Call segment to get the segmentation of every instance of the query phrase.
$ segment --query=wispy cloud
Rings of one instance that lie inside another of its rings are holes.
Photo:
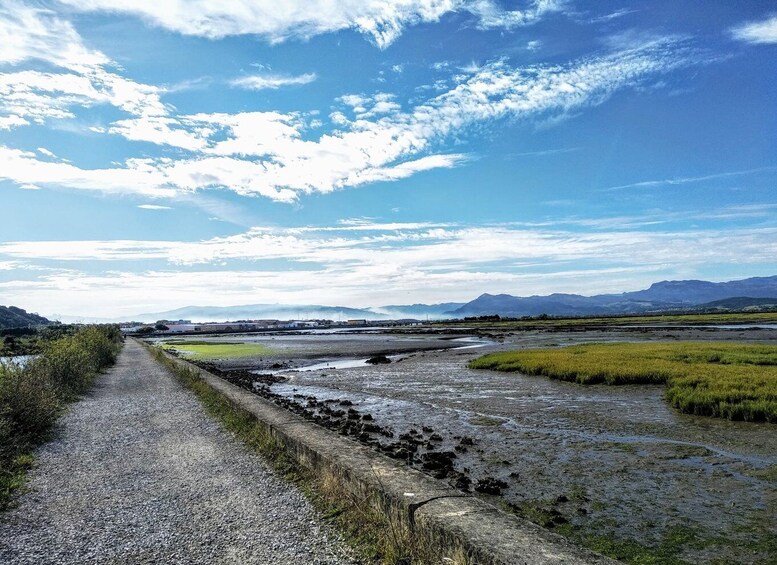
[[[702,256],[715,254],[721,261],[752,262],[770,260],[777,247],[777,228],[676,231],[639,230],[634,223],[625,231],[623,218],[588,219],[587,224],[597,229],[585,233],[559,227],[564,223],[581,225],[583,221],[557,222],[555,226],[529,228],[506,224],[471,226],[419,223],[402,224],[370,222],[319,227],[289,228],[256,227],[235,236],[219,237],[197,242],[157,241],[36,241],[0,243],[0,255],[13,260],[48,260],[69,262],[86,261],[164,260],[174,265],[220,264],[226,261],[248,263],[275,260],[322,265],[326,268],[394,266],[398,268],[434,272],[455,269],[469,270],[488,263],[493,270],[512,271],[516,265],[536,264],[550,267],[572,261],[586,260],[593,263],[626,266],[703,262]],[[644,222],[643,227],[654,223]]]
[[[47,100],[46,112],[67,114],[71,105],[113,104],[132,116],[93,131],[120,135],[130,140],[149,142],[191,152],[158,158],[131,158],[121,167],[85,170],[66,163],[40,162],[33,154],[0,146],[0,177],[17,182],[111,192],[129,192],[152,196],[169,196],[211,188],[225,188],[245,196],[262,196],[279,201],[295,201],[301,194],[320,193],[381,181],[395,181],[430,169],[455,167],[470,158],[467,154],[444,151],[449,138],[465,136],[471,128],[506,118],[522,119],[537,117],[546,120],[603,103],[616,91],[639,85],[647,78],[688,64],[683,45],[674,40],[651,37],[647,45],[580,60],[564,66],[513,67],[500,60],[478,66],[447,91],[405,110],[391,93],[343,96],[339,100],[343,108],[331,116],[336,129],[311,140],[308,128],[314,123],[300,113],[256,112],[176,115],[174,109],[162,103],[159,88],[132,82],[94,66],[87,76],[77,74],[13,77],[17,86],[36,80],[54,92]],[[62,82],[57,95],[50,81]],[[32,100],[28,108],[38,111]]]
[[[136,83],[109,70],[113,63],[105,54],[87,46],[72,25],[49,10],[33,7],[11,0],[0,5],[0,63],[16,66],[28,61],[44,62],[59,68],[59,72],[46,72],[34,70],[0,73],[0,129],[25,126],[29,124],[74,117],[72,107],[85,108],[106,103],[136,116],[165,115],[169,109],[159,99],[163,89],[153,86]]]
[[[305,39],[318,35],[348,29],[365,34],[380,48],[385,48],[398,38],[407,26],[438,21],[447,14],[461,12],[469,13],[476,17],[479,27],[486,28],[502,27],[509,28],[532,24],[547,14],[562,10],[565,4],[564,0],[526,0],[524,10],[504,10],[496,0],[341,0],[337,2],[326,0],[234,0],[219,2],[158,2],[150,0],[137,0],[130,2],[119,0],[60,0],[78,10],[133,14],[155,25],[183,34],[213,38],[249,34],[261,36],[274,43],[292,39]]]
[[[315,81],[318,76],[314,73],[308,73],[300,75],[291,76],[272,74],[253,75],[241,77],[230,81],[231,86],[252,90],[277,89],[288,86],[303,85],[311,83]]]
[[[777,43],[777,15],[773,15],[767,19],[759,22],[750,22],[735,27],[730,30],[731,35],[738,40],[754,44],[770,44]]]
[[[507,156],[511,157],[521,157],[542,156],[546,156],[570,153],[579,151],[581,149],[577,147],[573,147],[571,148],[560,148],[541,150],[525,152],[516,153],[512,153]]]
[[[614,191],[632,188],[653,188],[663,186],[674,186],[732,177],[743,176],[760,173],[777,171],[777,166],[771,166],[745,170],[725,172],[699,176],[679,177],[664,179],[642,181],[599,189],[602,191]]]
[[[0,6],[0,62],[17,64],[29,59],[43,60],[53,64],[79,73],[109,63],[109,59],[101,52],[86,47],[71,23],[58,17],[53,11],[33,6],[14,0],[6,0]]]
[[[148,210],[168,210],[172,209],[171,207],[162,205],[147,204],[137,205],[138,208]]]
[[[632,9],[622,8],[611,12],[598,16],[593,17],[588,20],[588,23],[601,23],[608,22],[613,20],[618,19],[638,11]]]
[[[555,226],[536,228],[507,225],[470,226],[427,223],[382,223],[365,217],[335,225],[294,228],[257,227],[240,234],[194,242],[113,240],[103,241],[25,241],[0,244],[0,264],[61,264],[60,270],[46,270],[33,280],[11,280],[0,284],[3,295],[19,303],[33,303],[40,310],[66,296],[73,312],[101,315],[145,305],[169,307],[217,299],[223,304],[249,303],[258,294],[268,301],[336,304],[346,295],[350,304],[371,305],[400,301],[410,293],[416,300],[469,299],[482,292],[543,293],[558,291],[589,293],[639,288],[643,282],[650,282],[660,273],[687,273],[712,261],[717,265],[772,265],[777,252],[777,228],[665,230],[647,229],[611,229],[603,220],[593,232]],[[135,261],[159,266],[143,272],[118,272],[110,265]],[[79,272],[79,266],[88,264],[93,274]],[[109,267],[95,270],[94,261]]]

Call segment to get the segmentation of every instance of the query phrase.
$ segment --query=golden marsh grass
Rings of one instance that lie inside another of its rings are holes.
[[[622,343],[588,344],[559,348],[532,349],[490,354],[469,362],[470,368],[495,370],[545,376],[556,379],[584,384],[667,384],[666,398],[675,407],[684,413],[724,418],[735,420],[777,422],[777,346],[739,343],[673,342],[669,343]]]

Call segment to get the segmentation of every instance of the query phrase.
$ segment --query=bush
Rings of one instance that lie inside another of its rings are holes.
[[[6,423],[8,429],[6,441],[11,437],[17,445],[27,443],[42,435],[53,423],[59,411],[60,403],[55,386],[42,372],[28,370],[15,365],[9,365],[0,369],[0,419]]]
[[[41,355],[23,367],[15,364],[0,364],[0,508],[6,506],[11,492],[19,483],[20,467],[17,463],[25,453],[42,441],[60,413],[64,404],[86,391],[100,371],[114,362],[121,346],[121,334],[116,326],[88,326],[79,329],[72,335],[51,340],[43,344]]]

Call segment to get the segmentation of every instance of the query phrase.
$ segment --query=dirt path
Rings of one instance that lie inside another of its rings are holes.
[[[101,377],[92,393],[74,406],[60,422],[56,439],[40,449],[37,468],[31,473],[30,491],[22,497],[19,508],[0,515],[0,563],[348,563],[344,546],[329,529],[321,525],[301,494],[269,471],[265,463],[242,446],[205,414],[197,400],[161,368],[139,344],[128,341],[115,367]]]

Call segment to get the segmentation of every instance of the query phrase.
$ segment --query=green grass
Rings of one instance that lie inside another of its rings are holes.
[[[685,413],[724,418],[735,420],[777,422],[777,346],[738,343],[674,342],[670,343],[624,343],[590,344],[548,349],[531,349],[486,355],[469,363],[470,368],[495,370],[545,376],[556,379],[584,384],[602,383],[612,385],[637,384],[668,384],[666,398],[673,406]]]
[[[193,341],[178,340],[160,344],[163,349],[170,351],[176,351],[183,357],[194,360],[231,359],[265,356],[271,354],[272,350],[265,345],[257,343],[229,342],[215,342]]]
[[[464,325],[468,327],[487,328],[506,330],[513,329],[517,330],[544,327],[607,326],[618,325],[639,325],[670,324],[681,325],[760,324],[777,323],[777,312],[754,312],[752,313],[716,313],[694,314],[636,315],[603,316],[597,317],[542,318],[538,317],[492,321],[464,320],[436,322],[430,325],[434,327],[454,325]]]

